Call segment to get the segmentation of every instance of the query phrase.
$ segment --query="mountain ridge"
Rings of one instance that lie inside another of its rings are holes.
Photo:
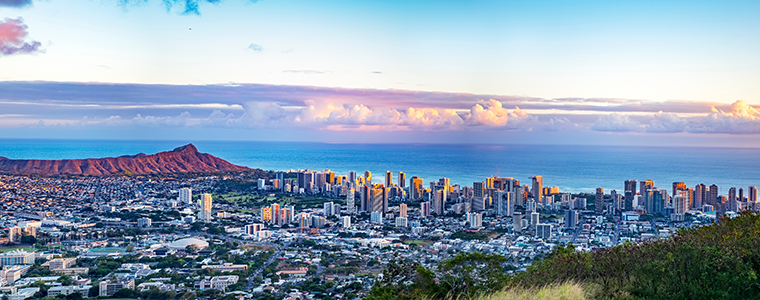
[[[206,153],[200,153],[193,144],[188,144],[172,150],[149,155],[141,153],[116,157],[98,158],[53,160],[25,159],[11,159],[0,156],[0,173],[18,175],[41,175],[45,176],[60,175],[90,175],[97,176],[123,174],[133,174],[137,175],[175,173],[230,171],[238,171],[251,170],[247,167],[234,165],[222,159]]]

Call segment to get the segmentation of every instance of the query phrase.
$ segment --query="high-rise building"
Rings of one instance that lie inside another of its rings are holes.
[[[284,191],[284,182],[285,184],[284,172],[277,172],[276,174],[276,178],[279,182],[279,187],[281,191]]]
[[[396,217],[395,219],[395,223],[396,227],[408,227],[408,219],[405,217]]]
[[[423,179],[419,177],[415,176],[414,176],[410,178],[410,196],[412,199],[417,200],[422,199],[424,191],[423,188]]]
[[[538,225],[539,221],[540,214],[538,212],[534,212],[530,214],[530,222],[531,228],[535,230],[537,225]]]
[[[253,224],[251,224],[245,225],[244,230],[246,234],[250,235],[254,235],[258,232],[263,230],[264,228],[263,224],[257,223]]]
[[[715,206],[717,208],[719,200],[719,189],[717,185],[713,184],[712,184],[709,189],[708,200],[708,204]]]
[[[483,182],[473,182],[473,189],[474,197],[477,198],[484,198],[485,194],[485,183]]]
[[[355,211],[355,189],[353,188],[348,188],[348,191],[346,195],[347,210],[348,214],[353,214]]]
[[[750,186],[749,185],[747,199],[748,197],[748,202],[753,203],[757,203],[758,199],[758,191],[757,187],[753,186]]]
[[[643,202],[645,207],[647,207],[645,203],[649,203],[647,190],[650,189],[654,188],[654,181],[650,180],[641,180],[643,181],[639,182],[640,186],[639,192],[641,196],[641,198],[638,205],[642,205]]]
[[[579,218],[578,211],[570,209],[572,210],[567,210],[565,214],[565,228],[574,228],[577,226]]]
[[[388,188],[392,187],[393,185],[393,173],[390,171],[386,171],[385,176],[385,182],[384,186]]]
[[[199,211],[198,218],[204,222],[210,222],[211,218],[212,204],[212,195],[210,194],[202,194],[199,200]]]
[[[732,188],[729,188],[726,206],[726,211],[731,211],[736,212],[738,211],[737,206],[737,189],[734,187],[730,187]]]
[[[365,186],[372,186],[371,179],[371,172],[369,171],[365,171],[364,174]]]
[[[533,198],[537,200],[535,201],[540,201],[541,197],[542,199],[543,180],[542,176],[533,176],[535,177],[531,177],[532,181],[532,192]]]
[[[512,218],[513,226],[513,231],[516,232],[521,232],[522,228],[522,214],[519,212],[515,212],[513,215],[513,220]]]
[[[603,213],[604,209],[604,189],[600,187],[599,186],[596,190],[595,199],[595,212],[597,215],[601,215]]]
[[[478,228],[482,227],[482,214],[478,213],[472,213],[472,212],[466,214],[466,219],[469,224],[470,229],[471,228]]]
[[[499,190],[494,193],[494,198],[496,209],[496,214],[500,216],[513,216],[514,211],[513,193]]]
[[[371,192],[370,196],[371,206],[371,211],[378,212],[384,215],[388,210],[388,190],[382,185],[378,184],[373,187],[368,187]]]
[[[271,207],[269,206],[265,207],[263,207],[262,210],[261,214],[262,216],[262,222],[272,222],[272,218]]]
[[[179,195],[178,199],[181,204],[191,204],[192,202],[192,189],[190,188],[181,188],[179,191]]]
[[[343,228],[350,228],[351,226],[351,217],[349,216],[343,216],[342,218]]]
[[[382,223],[383,218],[382,213],[377,211],[373,211],[372,213],[371,211],[371,222],[374,223]]]
[[[666,189],[652,188],[647,190],[646,197],[646,209],[649,214],[663,213],[668,199],[668,194]]]
[[[688,206],[688,201],[687,197],[680,195],[673,195],[673,213],[670,220],[679,222],[680,221],[684,221],[685,217],[685,212]]]
[[[672,187],[672,195],[676,195],[679,193],[676,191],[681,190],[686,190],[686,184],[683,182],[673,182]]]
[[[470,198],[470,205],[471,211],[478,212],[485,210],[485,198],[479,197],[472,197],[474,198]]]
[[[694,193],[694,200],[692,204],[694,208],[701,209],[703,205],[708,204],[707,200],[708,196],[708,191],[707,187],[703,184],[698,184],[700,185],[695,186]]]
[[[354,171],[349,171],[348,174],[348,182],[350,187],[356,187],[357,177],[357,173]]]
[[[402,188],[402,189],[406,187],[406,174],[403,172],[399,172],[398,177],[398,186]]]
[[[421,203],[420,212],[420,217],[424,218],[426,217],[430,217],[431,215],[430,201],[426,201]]]
[[[439,179],[438,184],[439,188],[443,189],[444,193],[444,200],[445,200],[449,199],[449,195],[451,187],[449,178],[445,178],[445,177]]]
[[[279,204],[275,203],[271,205],[270,204],[271,209],[271,213],[272,215],[271,220],[273,224],[279,224],[280,222],[280,208]]]
[[[536,236],[544,240],[551,238],[551,234],[552,226],[551,224],[538,224],[536,227]]]
[[[445,192],[442,190],[436,190],[434,195],[433,208],[435,214],[439,216],[443,215],[445,211],[444,202],[445,204]]]
[[[402,204],[399,205],[399,216],[402,217],[407,217],[407,204],[402,203]]]
[[[323,204],[323,214],[326,216],[331,216],[335,214],[334,209],[334,203],[332,202],[327,202]]]
[[[637,195],[636,194],[638,182],[638,180],[630,179],[632,180],[626,180],[624,183],[624,191],[632,191],[633,196]]]
[[[525,189],[522,185],[521,187],[519,184],[516,186],[514,186],[514,204],[518,206],[524,205],[526,201],[524,200],[526,199],[525,194]]]

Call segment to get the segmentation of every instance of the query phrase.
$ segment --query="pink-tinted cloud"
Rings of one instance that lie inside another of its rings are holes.
[[[729,109],[724,111],[720,109],[714,108],[707,116],[689,124],[685,131],[695,133],[718,133],[741,134],[756,134],[760,133],[760,111],[752,106],[748,105],[745,101],[739,100],[730,105]]]
[[[26,41],[27,35],[27,27],[23,22],[23,18],[13,19],[7,18],[0,22],[0,55],[9,55],[27,53],[31,53],[39,51],[41,43],[37,41]]]

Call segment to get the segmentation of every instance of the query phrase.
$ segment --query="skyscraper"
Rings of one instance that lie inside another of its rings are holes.
[[[384,186],[387,188],[389,188],[393,186],[393,173],[389,171],[386,171],[385,176],[385,182]]]
[[[565,216],[565,228],[574,228],[577,226],[578,220],[578,211],[574,210],[571,209],[566,211]]]
[[[513,216],[514,210],[513,193],[509,192],[501,191],[497,191],[494,193],[494,197],[496,208],[496,214],[500,216]]]
[[[726,206],[726,211],[731,211],[736,212],[738,211],[737,206],[737,189],[734,187],[730,187],[732,188],[729,188]]]
[[[532,181],[532,192],[533,198],[537,200],[535,201],[540,201],[542,197],[543,181],[543,180],[542,176],[533,176],[535,177],[531,177]]]
[[[473,189],[474,197],[477,198],[484,198],[485,194],[485,183],[483,182],[473,182]]]
[[[348,174],[348,179],[349,187],[356,187],[357,178],[357,174],[356,171],[349,171]]]
[[[326,216],[330,216],[334,215],[334,208],[333,210],[334,203],[332,202],[327,202],[323,204],[323,214]]]
[[[430,217],[431,215],[430,202],[428,201],[426,201],[421,203],[420,212],[420,216],[424,218],[425,217]]]
[[[686,190],[686,184],[683,182],[673,182],[672,187],[672,195],[674,195],[674,196],[678,194],[677,190]]]
[[[595,212],[597,215],[601,215],[603,213],[604,209],[604,189],[600,187],[599,186],[596,190],[595,199]]]
[[[364,172],[365,186],[371,186],[371,173],[370,171],[366,171]]]
[[[513,226],[513,231],[516,232],[521,232],[522,226],[522,214],[519,212],[515,212],[513,215],[513,220],[512,218]]]
[[[757,203],[758,199],[758,191],[757,187],[753,186],[749,186],[748,190],[748,194],[747,197],[749,202],[752,203]]]
[[[407,205],[403,203],[399,205],[399,216],[402,217],[407,217]]]
[[[192,189],[190,188],[182,188],[179,190],[179,194],[178,199],[181,204],[191,204],[192,202]]]
[[[403,172],[399,172],[398,179],[398,186],[402,188],[402,189],[406,187],[406,174]]]
[[[694,197],[694,202],[692,203],[693,207],[699,210],[701,210],[704,204],[708,204],[707,201],[708,195],[707,197],[708,191],[707,187],[703,184],[698,184],[700,185],[695,186]]]
[[[649,203],[648,196],[649,195],[647,191],[650,189],[654,188],[654,181],[650,180],[644,180],[639,183],[640,185],[639,194],[640,192],[641,198],[639,204],[640,205],[641,205],[643,201],[645,207],[646,207],[646,203]]]
[[[687,204],[688,200],[685,196],[681,195],[675,195],[673,198],[673,213],[671,216],[671,220],[674,221],[684,221],[685,217],[685,212],[687,208]]]
[[[210,222],[211,218],[212,204],[212,195],[210,194],[202,194],[200,199],[199,200],[199,206],[200,210],[199,213],[198,218],[204,222]]]
[[[540,214],[537,212],[532,212],[530,215],[530,225],[533,230],[535,230],[537,225],[538,225],[539,221]]]
[[[346,196],[347,213],[349,214],[353,214],[355,209],[355,189],[352,187],[348,189],[348,192]]]
[[[443,190],[436,190],[434,195],[433,209],[435,214],[439,216],[443,215],[445,210],[444,204],[445,202],[445,194]]]
[[[624,191],[632,191],[634,196],[636,195],[638,180],[634,180],[632,179],[630,180],[626,180],[624,183]]]
[[[370,187],[371,193],[371,197],[372,205],[371,203],[372,212],[379,212],[384,215],[388,212],[388,190],[382,185],[377,184],[373,187]]]
[[[415,200],[421,199],[423,195],[423,179],[419,177],[415,176],[414,176],[410,178],[410,188],[411,198]]]
[[[466,219],[469,224],[470,228],[478,228],[482,226],[482,214],[478,213],[467,213],[466,215]]]
[[[720,202],[718,198],[719,198],[719,189],[717,185],[713,184],[710,187],[708,197],[708,204],[713,205],[717,207],[718,202]]]
[[[280,222],[280,208],[279,204],[275,203],[270,206],[271,208],[271,212],[272,216],[271,219],[272,223],[277,224],[281,223]]]

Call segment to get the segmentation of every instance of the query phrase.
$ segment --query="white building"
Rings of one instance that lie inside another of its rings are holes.
[[[376,223],[382,223],[383,219],[382,214],[381,212],[380,212],[375,211],[371,212],[371,222]]]
[[[408,219],[405,217],[397,217],[395,220],[395,225],[398,227],[408,227]]]
[[[188,188],[181,188],[179,191],[179,203],[184,204],[188,204],[192,203],[192,189]]]
[[[343,216],[342,218],[343,224],[343,228],[350,228],[351,226],[351,217],[349,216]]]

